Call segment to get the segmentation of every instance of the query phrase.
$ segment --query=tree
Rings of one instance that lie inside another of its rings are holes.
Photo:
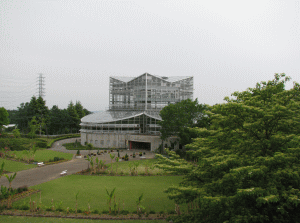
[[[107,189],[108,188],[104,188],[106,189],[107,197],[108,201],[107,199],[107,203],[109,206],[109,213],[111,213],[111,203],[112,199],[114,196],[116,188],[115,188],[109,193]]]
[[[86,115],[85,111],[80,101],[76,101],[75,106],[74,106],[77,113],[79,117],[79,119],[80,119]]]
[[[5,174],[5,176],[9,182],[9,196],[7,200],[7,208],[11,208],[11,198],[13,194],[12,188],[11,186],[12,182],[15,178],[17,173],[15,171],[14,175],[7,176],[9,175]]]
[[[39,125],[37,121],[35,115],[30,122],[29,124],[30,132],[29,131],[28,135],[30,138],[34,138],[36,135],[36,131],[37,131],[39,127],[38,125]]]
[[[291,79],[283,74],[276,74],[272,81],[258,83],[255,88],[249,88],[243,92],[236,92],[232,94],[233,98],[225,97],[227,103],[214,105],[210,113],[212,125],[208,128],[195,128],[199,136],[193,143],[187,145],[191,153],[199,162],[193,163],[180,159],[173,151],[169,152],[170,158],[160,156],[159,168],[172,172],[185,174],[184,180],[180,185],[168,188],[169,198],[174,200],[178,204],[191,202],[189,214],[173,218],[173,222],[296,222],[300,217],[300,194],[299,190],[300,182],[300,141],[299,130],[300,116],[299,112],[300,104],[300,87],[296,82],[291,90],[285,90],[285,83]]]
[[[68,106],[67,110],[69,117],[70,125],[69,125],[71,129],[71,133],[72,133],[74,129],[77,132],[79,129],[80,119],[78,114],[72,101],[71,101]]]
[[[208,106],[203,104],[198,104],[198,100],[192,101],[191,99],[187,99],[179,102],[175,104],[171,104],[165,107],[161,110],[160,115],[162,119],[159,123],[161,126],[161,138],[164,140],[171,136],[178,136],[180,139],[180,144],[184,145],[191,142],[189,128],[197,126],[200,127],[207,127],[209,124],[209,118],[206,113]]]
[[[9,114],[8,113],[4,107],[0,107],[0,132],[2,129],[3,125],[5,125],[9,124],[9,120],[8,118]]]

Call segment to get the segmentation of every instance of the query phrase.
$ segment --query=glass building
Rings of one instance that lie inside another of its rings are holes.
[[[81,120],[81,127],[82,143],[87,142],[94,144],[95,147],[104,148],[110,147],[121,148],[125,148],[129,135],[138,135],[159,136],[159,131],[160,127],[157,122],[161,120],[159,113],[161,109],[169,104],[178,102],[187,99],[193,99],[193,77],[189,76],[171,77],[161,77],[145,73],[137,77],[110,77],[109,88],[109,109],[104,112],[94,113],[84,117]],[[101,140],[92,139],[93,134],[103,138],[107,138],[104,134],[118,134],[118,140]],[[120,137],[125,139],[124,143],[120,143]]]

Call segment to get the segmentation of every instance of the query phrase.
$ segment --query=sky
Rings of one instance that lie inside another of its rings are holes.
[[[243,91],[261,81],[272,80],[275,73],[285,73],[293,79],[286,87],[291,88],[293,81],[300,82],[300,0],[264,0],[242,1],[222,0],[202,1],[166,0],[162,1],[154,0],[119,1],[109,0],[0,0],[0,107],[4,106],[7,109],[15,109],[23,102],[29,102],[32,95],[37,95],[38,77],[41,72],[44,76],[45,100],[49,109],[56,104],[60,109],[66,108],[70,101],[80,101],[83,106],[91,111],[107,110],[109,101],[109,76],[138,76],[146,72],[157,76],[194,76],[194,99],[198,98],[199,103],[209,104],[224,103],[224,97],[229,96],[236,91]]]

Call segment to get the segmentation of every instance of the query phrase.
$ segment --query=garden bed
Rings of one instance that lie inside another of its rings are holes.
[[[29,189],[26,191],[24,191],[20,193],[16,194],[12,196],[12,202],[15,202],[16,201],[24,198],[37,193],[41,191],[34,189]],[[0,201],[0,205],[4,205],[2,204],[6,205],[4,204],[7,203],[7,199],[3,199],[1,200]]]
[[[159,214],[142,214],[140,215],[136,214],[118,215],[100,214],[96,214],[76,213],[78,214],[73,213],[69,213],[69,214],[62,212],[52,212],[42,211],[34,212],[19,210],[15,210],[11,209],[13,210],[3,210],[0,214],[3,215],[16,216],[37,217],[58,218],[80,219],[84,219],[105,220],[164,220],[171,215]]]

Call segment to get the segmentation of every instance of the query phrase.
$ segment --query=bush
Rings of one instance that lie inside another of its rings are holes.
[[[25,185],[20,187],[17,189],[18,194],[19,193],[20,193],[24,191],[28,191],[28,187]]]
[[[166,213],[171,214],[175,214],[177,213],[173,210],[170,210]]]
[[[108,214],[110,212],[108,210],[104,210],[103,209],[102,214]]]
[[[53,158],[53,162],[55,162],[62,160],[64,160],[64,158],[56,157]],[[51,159],[48,161],[50,162],[52,162],[52,161],[50,161]]]
[[[25,145],[30,143],[30,139],[18,138],[0,138],[0,148],[4,148],[7,147],[12,151],[19,151],[28,149],[23,145]]]
[[[121,213],[119,214],[125,215],[129,214],[129,211],[125,210],[123,210],[119,212]]]
[[[99,211],[97,210],[93,210],[92,213],[95,214],[99,214]]]
[[[43,140],[37,140],[36,142],[36,146],[40,148],[47,148],[47,142]]]
[[[84,212],[80,209],[77,209],[77,213],[82,213]]]
[[[55,142],[63,139],[74,138],[80,137],[80,134],[70,134],[72,135],[68,135],[55,137],[48,143],[47,148],[51,148],[53,143]]]

